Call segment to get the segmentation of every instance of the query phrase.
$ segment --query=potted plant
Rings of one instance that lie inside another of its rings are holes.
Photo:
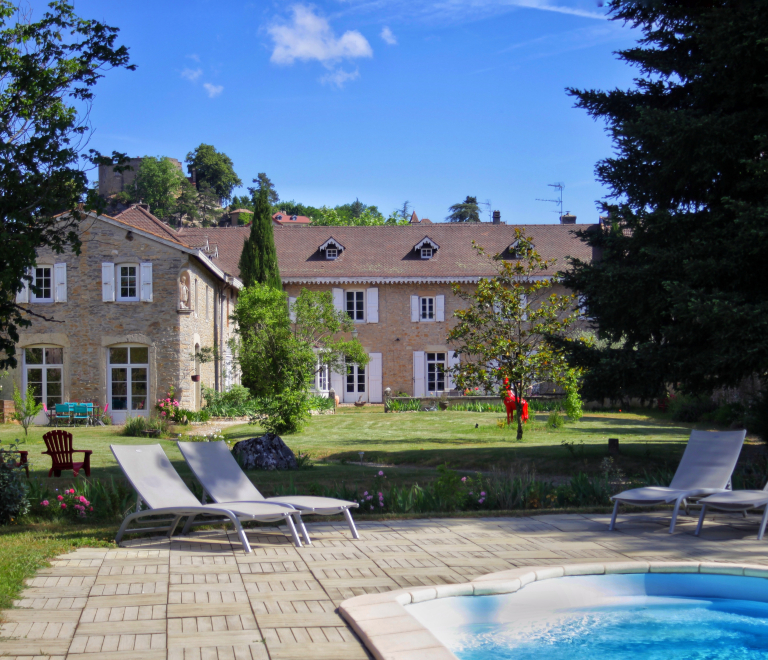
[[[213,361],[219,359],[219,355],[217,349],[214,347],[205,347],[198,350],[197,352],[190,354],[189,358],[193,363],[200,364],[205,364]],[[192,374],[190,379],[194,382],[200,382],[201,378],[201,374]]]
[[[200,382],[201,378],[201,375],[199,374],[192,374],[191,376],[191,380],[194,382]]]

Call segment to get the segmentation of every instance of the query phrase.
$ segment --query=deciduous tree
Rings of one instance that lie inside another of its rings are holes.
[[[0,219],[0,367],[16,367],[15,345],[18,340],[18,327],[27,327],[34,312],[15,303],[15,293],[21,289],[40,248],[47,247],[58,253],[71,249],[79,254],[80,242],[78,227],[85,211],[104,208],[96,192],[88,187],[86,171],[81,163],[123,165],[127,157],[114,151],[109,159],[93,151],[83,155],[90,129],[86,119],[94,96],[94,87],[110,68],[130,68],[127,48],[116,44],[118,29],[97,21],[78,17],[69,3],[57,0],[37,19],[28,6],[0,0]]]
[[[145,156],[140,165],[130,193],[133,201],[142,201],[149,204],[151,212],[158,218],[167,219],[175,212],[176,200],[181,193],[183,185],[187,180],[179,168],[167,157],[155,157]]]
[[[480,247],[475,246],[480,254],[486,256],[495,267],[497,275],[480,281],[475,289],[466,290],[459,284],[454,285],[453,292],[468,304],[454,313],[457,322],[448,335],[448,340],[455,348],[460,364],[454,368],[454,378],[458,388],[481,387],[488,390],[501,392],[504,379],[508,379],[511,391],[518,401],[528,395],[532,386],[542,382],[566,385],[568,377],[568,364],[564,357],[554,349],[549,339],[553,336],[566,337],[579,314],[574,310],[575,296],[558,294],[551,290],[559,283],[559,276],[552,272],[556,260],[544,260],[536,251],[532,242],[521,229],[515,229],[516,257],[512,260],[489,255]],[[522,405],[517,405],[517,439],[523,438]]]
[[[232,160],[225,154],[216,150],[214,146],[202,143],[194,150],[187,154],[186,162],[196,171],[197,183],[207,183],[220,200],[229,200],[235,187],[242,185],[242,181],[235,172]]]

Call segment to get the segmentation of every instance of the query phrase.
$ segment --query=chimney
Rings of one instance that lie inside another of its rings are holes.
[[[560,224],[576,224],[577,216],[570,214],[570,211],[560,217]]]
[[[500,213],[500,211],[496,210],[494,210],[492,216],[492,223],[495,224],[501,224]]]

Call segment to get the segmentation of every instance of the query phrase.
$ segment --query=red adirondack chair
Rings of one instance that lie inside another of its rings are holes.
[[[41,453],[50,456],[53,464],[48,476],[54,475],[60,478],[62,470],[72,469],[76,478],[81,468],[84,469],[86,476],[90,476],[90,457],[93,450],[75,450],[72,448],[73,438],[72,433],[58,429],[44,434],[43,439],[48,450]],[[84,458],[83,462],[73,462],[73,453],[84,453]]]

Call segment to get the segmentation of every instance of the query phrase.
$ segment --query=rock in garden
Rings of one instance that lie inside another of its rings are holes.
[[[267,433],[262,436],[237,442],[232,449],[233,454],[243,469],[248,470],[254,469],[269,470],[275,470],[298,469],[296,457],[278,435]]]

